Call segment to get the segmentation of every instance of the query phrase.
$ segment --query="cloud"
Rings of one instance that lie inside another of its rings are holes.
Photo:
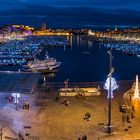
[[[75,22],[84,23],[88,23],[105,24],[103,23],[112,24],[116,24],[120,23],[125,24],[132,24],[139,23],[140,21],[140,12],[135,10],[123,9],[103,9],[88,7],[58,7],[46,6],[28,5],[23,9],[18,9],[12,10],[11,15],[19,15],[30,16],[28,15],[39,17],[49,17],[48,21],[49,20],[55,20],[58,22],[67,21],[70,23]],[[3,14],[4,13],[0,14],[3,15]],[[40,10],[37,10],[38,9]]]
[[[6,10],[11,10],[23,8],[25,7],[25,4],[22,3],[18,0],[0,0],[0,11]],[[7,12],[8,12],[9,11],[7,11]]]
[[[28,0],[18,0],[21,2],[28,2]]]
[[[1,16],[6,15],[22,15],[27,16],[31,15],[35,17],[49,17],[48,21],[49,20],[53,21],[56,20],[59,22],[63,21],[63,22],[67,21],[68,23],[72,22],[71,23],[75,21],[81,23],[94,23],[101,24],[105,23],[110,24],[112,23],[115,24],[119,23],[130,24],[140,23],[140,12],[139,7],[140,1],[136,0],[106,0],[77,0],[0,0],[0,14]]]
[[[76,7],[80,6],[99,8],[110,8],[110,9],[114,8],[118,8],[133,9],[139,9],[139,7],[140,1],[138,0],[27,0],[26,3],[32,5],[47,5],[57,7]]]
[[[10,7],[11,5],[11,9],[13,8],[12,5],[16,5],[20,7],[24,4],[29,5],[38,5],[46,6],[50,5],[48,6],[61,7],[81,7],[79,6],[84,7],[82,6],[86,7],[101,8],[117,8],[134,9],[139,9],[139,7],[140,1],[138,0],[0,0],[0,7],[7,8],[5,7]],[[1,4],[5,4],[4,6]]]

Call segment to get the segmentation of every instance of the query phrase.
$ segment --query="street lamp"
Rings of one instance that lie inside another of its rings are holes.
[[[16,106],[17,111],[18,110],[18,106],[20,95],[20,93],[12,93],[12,97],[14,97],[14,102]]]
[[[66,90],[68,87],[69,82],[68,84],[69,80],[69,79],[68,79],[64,81],[64,85]]]
[[[104,86],[104,89],[108,90],[108,96],[107,97],[109,102],[108,103],[108,122],[107,129],[108,127],[107,133],[110,134],[111,132],[111,101],[113,97],[113,90],[117,89],[118,87],[117,83],[116,82],[115,78],[112,77],[113,71],[114,73],[114,68],[112,66],[112,50],[111,50],[108,52],[110,56],[110,73],[108,74],[106,82]]]
[[[108,90],[108,94],[107,98],[109,98],[110,94],[110,84],[111,86],[111,98],[114,98],[113,94],[113,90],[117,89],[118,87],[118,86],[116,82],[115,78],[111,77],[113,76],[111,74],[107,79],[105,85],[104,84],[104,89]]]

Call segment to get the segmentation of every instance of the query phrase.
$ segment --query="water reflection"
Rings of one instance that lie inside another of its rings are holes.
[[[88,41],[88,48],[94,47],[93,46],[93,41]]]

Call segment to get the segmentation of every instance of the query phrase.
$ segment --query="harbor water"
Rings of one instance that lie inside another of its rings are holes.
[[[105,81],[106,78],[109,72],[109,57],[108,50],[106,47],[100,46],[98,42],[94,41],[89,41],[79,36],[74,36],[71,40],[71,47],[69,48],[48,48],[48,51],[50,55],[56,57],[56,59],[62,62],[62,64],[60,68],[60,71],[53,80],[58,82],[59,81],[61,82],[67,79],[69,79],[69,81],[76,82],[94,82]],[[135,75],[138,74],[140,75],[140,58],[139,58],[135,56],[129,56],[120,52],[121,51],[115,51],[114,49],[113,54],[113,66],[115,69],[115,71],[113,75],[116,79],[117,80],[133,80],[135,79]]]
[[[105,81],[106,78],[109,72],[109,58],[108,49],[102,45],[102,46],[96,41],[90,41],[81,37],[82,36],[74,36],[70,38],[70,43],[71,47],[64,46],[64,47],[58,46],[60,47],[45,47],[45,48],[41,54],[40,58],[43,58],[45,54],[45,50],[46,52],[47,50],[50,57],[55,57],[57,60],[62,62],[62,63],[59,70],[55,75],[50,75],[55,77],[49,79],[49,81],[56,82],[62,82],[67,79],[72,82],[98,82]],[[129,56],[120,52],[121,51],[115,51],[114,49],[113,54],[113,66],[115,69],[115,71],[113,75],[116,79],[117,80],[133,80],[135,79],[135,75],[138,74],[140,75],[140,66],[139,68],[140,62],[140,58],[139,58],[135,56]],[[20,66],[0,66],[0,70],[4,71],[5,70],[16,70],[20,69]]]

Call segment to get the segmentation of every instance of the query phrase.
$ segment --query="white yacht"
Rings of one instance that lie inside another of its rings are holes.
[[[28,64],[23,68],[27,68],[24,70],[28,71],[32,71],[45,72],[54,72],[58,67],[59,69],[59,67],[61,64],[61,62],[59,62],[54,58],[50,58],[47,53],[46,56],[45,60],[40,60],[36,59],[33,61],[28,62]]]

